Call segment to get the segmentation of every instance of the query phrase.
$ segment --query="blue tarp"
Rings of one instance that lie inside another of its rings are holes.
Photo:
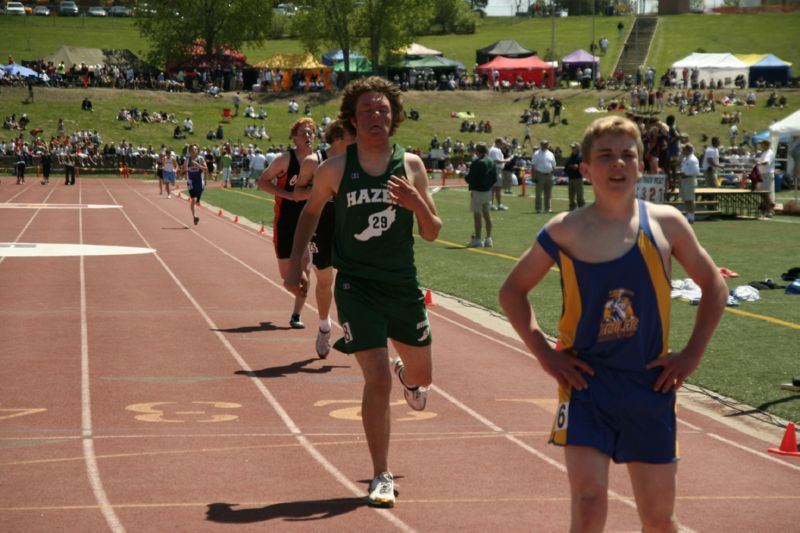
[[[325,65],[332,66],[336,63],[344,60],[344,56],[343,51],[340,49],[328,53],[322,56],[322,61]],[[361,59],[366,57],[352,50],[350,50],[349,55],[350,60]]]
[[[768,54],[762,60],[750,66],[749,73],[749,87],[755,87],[758,81],[762,80],[770,84],[778,84],[783,85],[787,83],[791,77],[791,65],[772,54]]]

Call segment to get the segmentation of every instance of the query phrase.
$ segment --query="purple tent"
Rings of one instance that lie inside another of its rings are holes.
[[[575,80],[580,78],[580,72],[587,67],[591,68],[595,76],[599,71],[599,64],[600,58],[589,53],[582,49],[579,49],[568,55],[562,59],[562,71],[567,79]]]
[[[573,52],[562,59],[562,63],[566,66],[579,65],[582,67],[587,66],[591,67],[593,63],[597,65],[599,64],[600,58],[589,53],[582,49],[580,49]]]

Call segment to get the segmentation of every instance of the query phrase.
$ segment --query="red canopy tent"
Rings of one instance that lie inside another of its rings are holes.
[[[519,76],[525,83],[533,83],[540,86],[547,73],[545,84],[548,87],[552,87],[554,82],[554,67],[550,64],[543,61],[538,56],[534,55],[526,58],[510,58],[499,56],[488,62],[480,66],[475,70],[481,75],[487,75],[489,80],[492,80],[492,71],[497,70],[500,82],[504,80],[508,81],[513,85]]]

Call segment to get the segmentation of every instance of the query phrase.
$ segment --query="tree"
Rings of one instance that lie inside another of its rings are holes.
[[[465,1],[469,6],[471,10],[480,9],[485,9],[488,4],[488,0],[465,0]]]
[[[318,55],[322,45],[337,47],[342,50],[345,66],[345,83],[349,82],[350,66],[350,60],[349,56],[357,40],[355,33],[355,14],[357,9],[355,0],[301,0],[300,4],[301,8],[293,18],[294,28],[305,48],[314,55]]]
[[[359,45],[372,62],[373,72],[379,72],[381,63],[389,60],[393,53],[412,42],[414,33],[412,29],[426,26],[431,17],[432,11],[428,0],[301,0],[301,8],[295,18],[295,28],[308,51],[317,54],[322,45],[333,45],[342,49],[345,54],[346,70],[349,71],[349,52]]]
[[[224,48],[239,49],[244,42],[262,43],[267,34],[273,14],[270,2],[263,0],[228,0],[223,2],[216,0],[162,0],[148,2],[147,9],[138,11],[136,22],[142,36],[150,41],[152,47],[147,57],[154,65],[186,59],[192,52],[194,46],[201,46],[209,57],[220,56]]]
[[[443,34],[456,33],[474,33],[478,20],[478,15],[471,10],[469,5],[462,0],[435,0],[433,3],[433,12],[432,25],[440,25]]]
[[[373,72],[377,72],[382,57],[387,64],[399,50],[412,42],[414,33],[413,28],[424,27],[431,18],[432,12],[432,4],[426,0],[364,0],[359,13],[358,26],[359,34],[364,36],[367,44],[368,56],[372,62]]]

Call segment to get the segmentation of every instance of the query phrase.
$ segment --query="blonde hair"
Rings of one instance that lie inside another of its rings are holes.
[[[644,149],[639,127],[632,120],[619,116],[610,116],[597,119],[590,124],[585,131],[583,140],[581,144],[581,151],[584,162],[589,163],[591,158],[591,151],[594,141],[600,137],[607,134],[624,135],[634,140],[636,144],[639,160],[643,158]]]

